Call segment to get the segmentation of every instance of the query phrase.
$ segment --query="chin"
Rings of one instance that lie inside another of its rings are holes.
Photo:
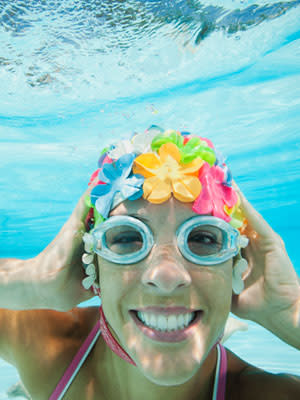
[[[139,354],[141,357],[134,357],[139,371],[146,379],[159,386],[177,386],[182,385],[189,381],[197,372],[201,366],[201,361],[197,360],[192,356],[192,352],[189,346],[179,351],[174,350],[166,354],[162,348],[161,350],[147,349],[145,345],[143,354]]]
[[[177,371],[173,371],[173,373],[168,373],[165,369],[164,373],[161,371],[155,371],[153,370],[149,371],[141,370],[140,372],[150,381],[156,385],[161,386],[177,386],[185,384],[188,381],[194,376],[198,369],[197,367],[194,371],[190,371],[180,372],[177,368]]]

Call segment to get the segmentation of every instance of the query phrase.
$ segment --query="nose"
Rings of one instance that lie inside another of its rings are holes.
[[[188,287],[191,282],[191,277],[181,260],[182,256],[177,253],[173,246],[167,245],[159,246],[155,245],[152,250],[148,260],[147,265],[142,276],[142,281],[143,285],[162,294],[168,295],[181,288]]]

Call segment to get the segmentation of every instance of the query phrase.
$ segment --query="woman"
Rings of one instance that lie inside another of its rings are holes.
[[[153,126],[144,134],[135,135],[131,140],[120,142],[106,149],[99,160],[99,168],[92,176],[88,196],[83,197],[70,218],[56,238],[41,254],[30,260],[1,260],[0,281],[1,328],[0,355],[17,368],[26,387],[33,399],[137,399],[152,400],[162,398],[167,400],[196,399],[300,399],[300,379],[294,376],[269,374],[246,363],[219,344],[230,309],[240,317],[250,319],[260,324],[291,345],[300,349],[300,284],[280,238],[247,201],[236,186],[232,187],[231,175],[226,165],[216,154],[211,141],[182,132],[165,131]],[[101,297],[100,317],[98,308],[74,308],[78,303],[91,297],[95,293]]]

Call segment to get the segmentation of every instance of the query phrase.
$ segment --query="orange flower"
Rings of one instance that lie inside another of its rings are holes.
[[[172,192],[175,198],[183,202],[192,202],[197,198],[201,191],[202,186],[198,178],[199,170],[205,162],[199,157],[187,164],[180,164],[180,152],[177,146],[172,143],[166,143],[161,146],[157,154],[153,153],[142,154],[134,160],[133,173],[142,175],[146,178],[143,187],[143,197],[152,203],[160,204],[170,199]]]

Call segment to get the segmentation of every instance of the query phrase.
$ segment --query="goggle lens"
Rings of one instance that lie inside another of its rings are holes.
[[[140,232],[135,228],[131,226],[125,225],[116,226],[109,229],[105,232],[104,236],[104,240],[108,249],[114,253],[120,255],[125,255],[134,253],[138,252],[142,249],[143,245],[143,238]]]
[[[223,249],[225,240],[224,234],[220,228],[208,225],[195,226],[187,236],[187,244],[189,249],[194,255],[199,256],[204,256],[204,257],[217,254]]]

